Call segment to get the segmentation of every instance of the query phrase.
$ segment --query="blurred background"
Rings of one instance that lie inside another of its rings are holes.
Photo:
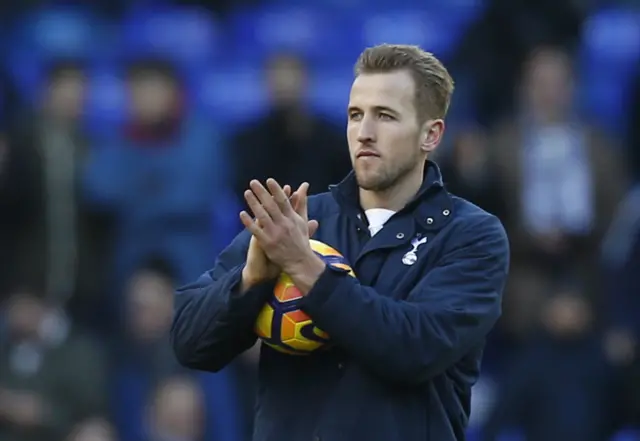
[[[7,0],[0,7],[0,384],[0,441],[246,441],[250,439],[257,351],[248,352],[219,374],[187,373],[176,364],[166,338],[172,315],[172,288],[192,280],[212,266],[216,255],[240,229],[241,194],[250,179],[272,177],[294,186],[307,179],[315,193],[340,180],[350,169],[345,136],[346,106],[355,58],[365,46],[386,42],[419,44],[445,61],[457,83],[446,135],[437,157],[449,189],[500,217],[509,231],[513,260],[503,318],[489,339],[482,378],[475,388],[470,440],[587,441],[640,440],[640,347],[640,186],[640,3],[636,0],[244,0],[161,1],[101,0],[78,2]]]

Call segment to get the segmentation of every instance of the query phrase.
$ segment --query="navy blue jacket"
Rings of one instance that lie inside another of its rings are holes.
[[[434,441],[463,440],[470,411],[471,387],[478,378],[485,337],[501,314],[501,299],[508,271],[509,249],[506,234],[498,219],[470,203],[451,195],[444,188],[438,167],[428,161],[422,189],[404,209],[395,214],[375,236],[370,238],[358,201],[358,190],[353,173],[329,192],[309,198],[309,216],[321,224],[314,238],[330,245],[347,257],[357,276],[357,280],[329,266],[305,298],[303,308],[332,338],[335,348],[308,356],[288,356],[262,345],[254,441]],[[265,284],[240,296],[238,291],[250,235],[243,231],[220,256],[214,268],[193,284],[177,291],[172,332],[173,347],[180,362],[193,369],[217,371],[256,342],[253,326],[258,313],[274,284]],[[417,249],[417,261],[412,265],[402,264],[403,256],[412,249],[411,240],[419,235],[428,241]]]

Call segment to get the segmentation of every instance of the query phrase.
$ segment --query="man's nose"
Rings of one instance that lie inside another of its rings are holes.
[[[365,144],[366,143],[372,142],[376,140],[376,135],[375,124],[370,117],[364,117],[361,122],[359,127],[358,134],[358,142]]]

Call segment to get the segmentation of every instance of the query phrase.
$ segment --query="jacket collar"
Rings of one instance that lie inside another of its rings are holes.
[[[442,228],[453,216],[453,202],[451,197],[444,187],[441,171],[434,161],[426,160],[423,183],[415,196],[399,213],[412,213],[418,223],[425,229],[429,230]],[[330,186],[330,191],[341,208],[351,214],[360,214],[362,211],[359,200],[359,190],[354,171],[352,171],[339,184]]]

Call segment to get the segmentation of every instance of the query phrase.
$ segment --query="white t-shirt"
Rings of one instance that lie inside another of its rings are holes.
[[[382,229],[384,225],[395,213],[394,211],[386,209],[380,208],[374,208],[365,211],[369,226],[369,230],[372,237],[376,234]]]

